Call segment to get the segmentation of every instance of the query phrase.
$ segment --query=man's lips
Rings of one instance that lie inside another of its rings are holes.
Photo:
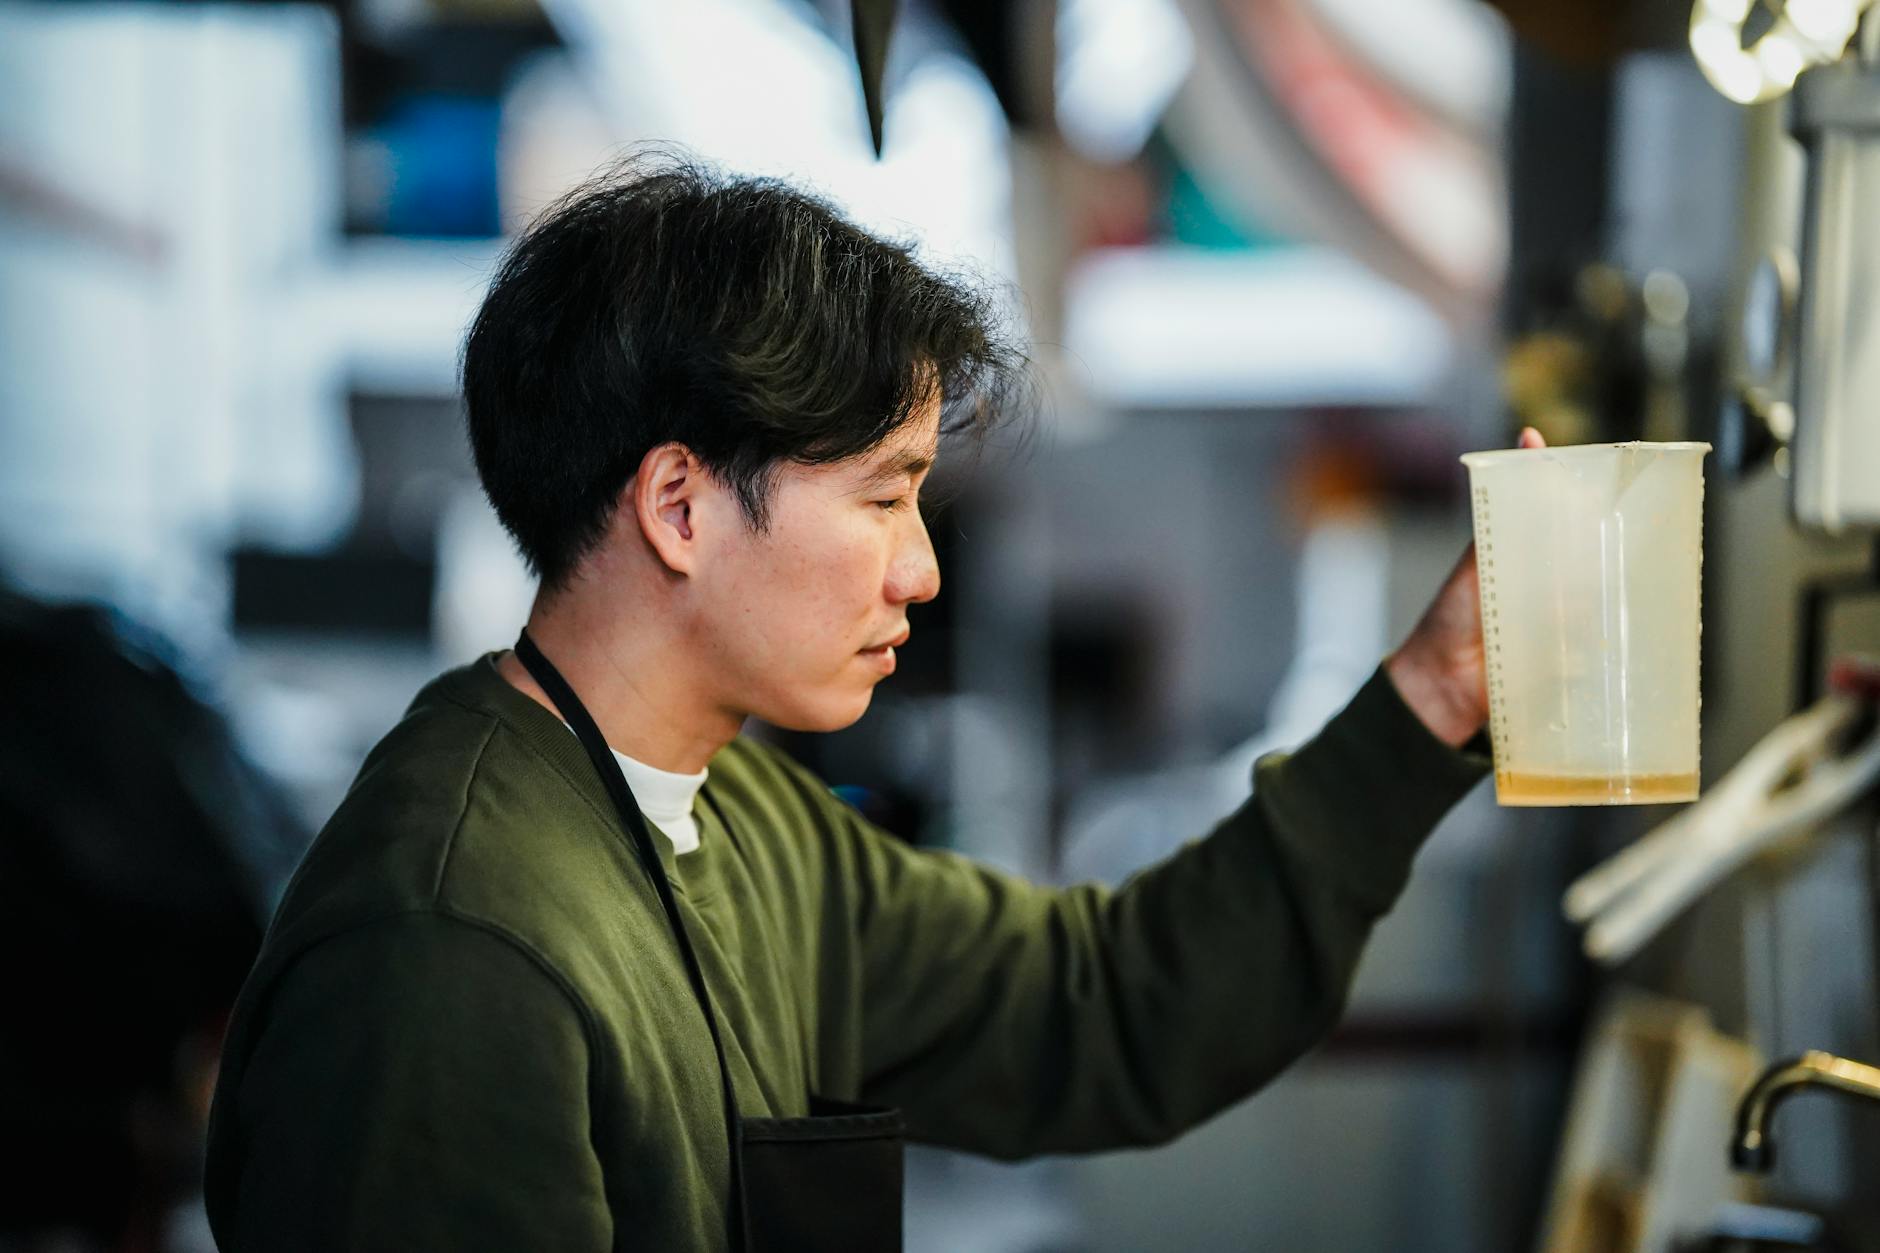
[[[898,634],[885,642],[859,650],[865,652],[879,652],[905,644],[910,637],[911,629],[903,628]]]

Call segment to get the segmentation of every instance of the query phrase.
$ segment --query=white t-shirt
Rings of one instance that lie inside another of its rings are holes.
[[[699,848],[699,831],[692,811],[698,795],[707,779],[709,770],[702,770],[694,774],[675,773],[656,768],[613,750],[629,788],[647,820],[671,840],[676,854],[686,854]]]
[[[686,854],[699,848],[699,831],[692,811],[699,793],[708,777],[709,769],[692,774],[676,773],[653,767],[610,748],[637,803],[648,822],[670,840],[676,854]]]

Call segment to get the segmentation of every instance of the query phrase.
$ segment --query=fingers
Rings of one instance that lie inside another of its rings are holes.
[[[1546,442],[1544,438],[1536,428],[1529,426],[1523,428],[1519,437],[1517,447],[1524,449],[1536,449],[1546,447]]]

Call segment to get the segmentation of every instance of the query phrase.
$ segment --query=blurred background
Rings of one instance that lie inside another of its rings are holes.
[[[1508,445],[1530,423],[1555,443],[1708,438],[1703,733],[1706,782],[1819,692],[1832,657],[1879,648],[1880,395],[1873,394],[1875,249],[1854,226],[1880,208],[1869,96],[1809,116],[1785,94],[1807,59],[1870,87],[1851,0],[1389,0],[920,0],[857,7],[896,15],[882,75],[882,152],[873,152],[847,0],[347,0],[326,4],[0,3],[0,1101],[0,1251],[187,1253],[211,1248],[198,1194],[201,1140],[222,1022],[286,876],[374,743],[430,675],[513,641],[533,589],[474,482],[455,392],[459,342],[507,236],[624,145],[651,139],[818,189],[864,224],[1006,291],[1031,334],[1046,403],[1032,444],[940,471],[951,502],[931,520],[946,584],[860,725],[824,738],[768,731],[891,832],[1053,880],[1123,880],[1239,805],[1256,755],[1309,738],[1404,635],[1471,535],[1462,451]],[[1729,1170],[1728,1117],[1762,1061],[1814,1048],[1880,1062],[1875,809],[1855,797],[1796,849],[1732,876],[1617,969],[1590,965],[1558,904],[1571,878],[1670,815],[1661,808],[1501,810],[1485,786],[1451,812],[1369,951],[1348,1016],[1329,1041],[1260,1096],[1165,1149],[1009,1166],[922,1150],[909,1159],[909,1249],[986,1251],[1880,1248],[1880,1109],[1809,1096],[1783,1113],[1784,1152],[1766,1179]],[[1838,3],[1847,32],[1813,38]]]

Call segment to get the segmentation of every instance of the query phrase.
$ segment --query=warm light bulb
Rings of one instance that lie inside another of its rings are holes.
[[[1796,31],[1808,42],[1825,47],[1834,45],[1834,55],[1838,55],[1852,34],[1858,22],[1859,8],[1855,0],[1789,0],[1783,7],[1783,15]]]
[[[1716,89],[1728,98],[1741,104],[1749,104],[1765,98],[1762,94],[1764,76],[1752,56],[1745,52],[1733,26],[1719,21],[1705,21],[1702,25],[1694,24],[1690,33],[1691,47],[1701,70]]]
[[[1788,89],[1806,66],[1806,60],[1800,49],[1791,41],[1764,39],[1758,44],[1755,56],[1761,68],[1763,81]]]
[[[1743,104],[1761,103],[1787,93],[1804,69],[1840,59],[1864,12],[1876,0],[1786,0],[1772,26],[1746,49],[1743,36],[1755,0],[1694,0],[1688,39],[1695,59],[1708,81],[1725,97]]]

